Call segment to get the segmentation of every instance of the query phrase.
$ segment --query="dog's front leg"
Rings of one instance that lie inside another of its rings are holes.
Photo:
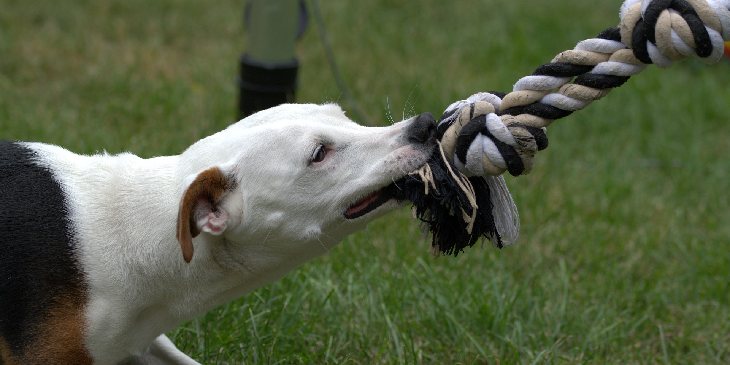
[[[174,365],[202,365],[181,351],[180,351],[166,335],[162,334],[155,339],[151,345],[148,353],[156,358],[160,359],[162,362],[159,364]]]
[[[143,355],[133,357],[128,359],[119,365],[202,365],[191,358],[176,348],[176,347],[167,336],[163,334],[157,337]]]

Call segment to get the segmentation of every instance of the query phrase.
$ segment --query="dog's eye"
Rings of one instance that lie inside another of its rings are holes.
[[[327,150],[325,146],[323,145],[319,145],[315,150],[312,156],[312,160],[310,160],[314,163],[322,162],[326,156]]]

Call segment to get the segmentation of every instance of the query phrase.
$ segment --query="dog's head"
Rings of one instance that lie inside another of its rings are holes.
[[[177,232],[185,260],[189,262],[193,253],[192,239],[200,234],[204,237],[218,236],[224,243],[244,250],[252,248],[275,255],[298,255],[304,258],[315,256],[374,218],[398,205],[393,196],[394,182],[424,165],[435,148],[436,141],[434,120],[428,113],[385,127],[364,127],[348,119],[336,104],[316,105],[287,104],[259,112],[193,145],[181,155],[181,174],[185,181],[181,189]]]

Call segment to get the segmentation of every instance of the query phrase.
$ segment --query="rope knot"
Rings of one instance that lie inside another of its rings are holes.
[[[646,64],[654,63],[661,67],[668,67],[675,61],[695,55],[710,62],[717,62],[723,57],[724,39],[730,38],[730,1],[726,0],[626,0],[622,6],[620,13],[621,20],[620,27],[622,42],[632,48],[635,56],[642,62]]]
[[[533,158],[536,152],[547,147],[547,139],[544,128],[531,126],[521,123],[519,118],[509,115],[499,115],[503,99],[492,93],[479,93],[450,105],[443,114],[438,129],[445,155],[464,175],[473,176],[499,175],[506,171],[515,176],[529,172],[533,164]]]

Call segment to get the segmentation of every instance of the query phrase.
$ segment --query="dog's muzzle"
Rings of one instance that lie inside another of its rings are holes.
[[[344,215],[346,219],[355,219],[363,216],[371,212],[391,200],[403,200],[399,191],[402,188],[396,183],[392,183],[369,194],[355,202],[345,211]],[[403,137],[408,144],[420,146],[426,150],[433,150],[436,145],[436,123],[435,119],[431,113],[425,112],[413,118],[411,123],[407,126],[404,132]],[[406,178],[402,177],[399,180]]]

